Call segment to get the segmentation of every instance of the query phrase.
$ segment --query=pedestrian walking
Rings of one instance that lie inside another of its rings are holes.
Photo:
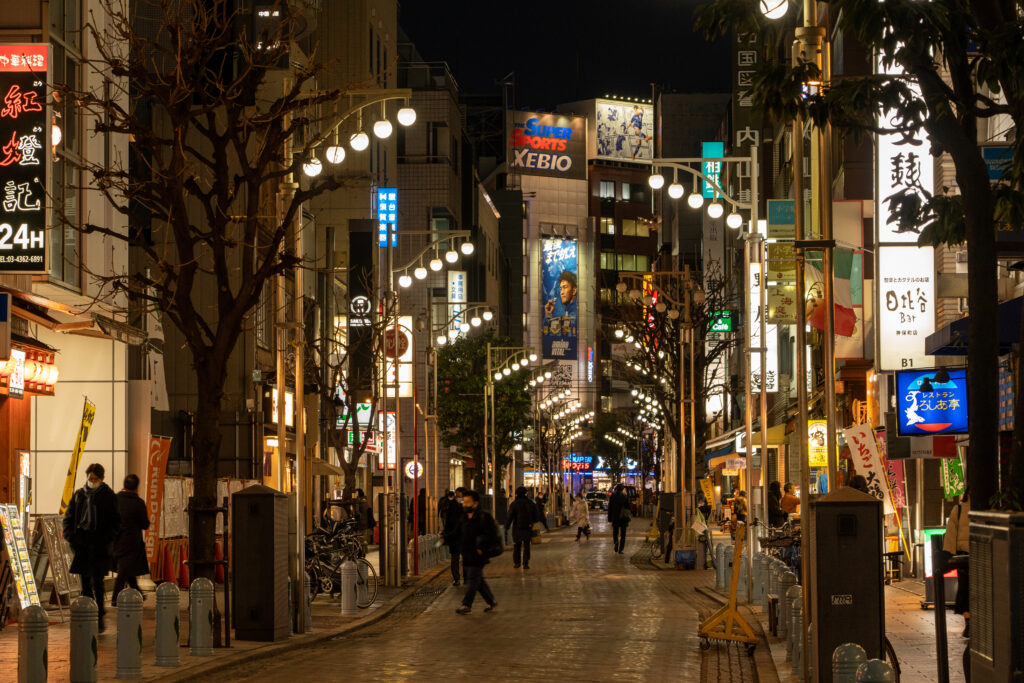
[[[745,491],[739,490],[736,494],[733,503],[733,511],[737,523],[746,523],[748,507]]]
[[[967,486],[955,508],[952,509],[946,523],[945,533],[943,537],[943,551],[951,555],[967,555],[969,551],[969,542],[970,532],[969,519],[970,505]],[[969,603],[970,587],[968,566],[957,569],[958,586],[954,606],[954,612],[963,616],[964,624],[963,637],[969,637],[969,624],[970,618]]]
[[[543,525],[546,531],[550,531],[546,521],[546,510],[547,494],[542,494],[537,496],[536,504],[538,517],[538,521]]]
[[[98,632],[105,631],[104,578],[111,569],[111,545],[118,536],[121,523],[116,494],[104,483],[105,469],[100,463],[93,463],[86,469],[87,479],[86,484],[74,493],[63,518],[63,536],[71,546],[74,556],[69,572],[81,575],[82,595],[95,599],[98,610]]]
[[[782,493],[779,481],[773,481],[769,484],[768,501],[768,510],[769,524],[774,527],[780,527],[787,521],[788,515],[782,508]]]
[[[522,565],[524,569],[530,569],[529,565],[534,522],[536,522],[539,514],[538,506],[527,496],[527,490],[525,486],[521,486],[516,489],[516,497],[510,506],[508,512],[506,525],[511,526],[514,546],[513,553],[513,562],[514,568],[518,568]]]
[[[624,551],[627,527],[631,519],[628,499],[624,492],[624,485],[618,484],[609,500],[608,509],[608,520],[612,524],[614,551],[621,555]]]
[[[446,497],[450,504],[445,508],[444,526],[442,532],[443,543],[449,547],[451,566],[451,572],[454,586],[460,586],[461,535],[461,524],[463,517],[462,501],[465,489],[458,487],[455,492],[449,490]]]
[[[583,495],[579,495],[575,500],[570,511],[570,515],[573,524],[577,526],[577,533],[576,542],[580,541],[581,535],[585,535],[588,541],[589,541],[591,531],[589,517],[589,509]]]
[[[445,494],[438,503],[438,517],[441,523],[442,529],[444,526],[448,510],[455,497],[454,493],[450,489],[446,489]]]
[[[138,496],[139,478],[136,474],[128,474],[123,480],[123,489],[117,493],[118,510],[121,521],[120,531],[113,545],[113,553],[116,563],[117,576],[113,588],[112,606],[116,606],[119,593],[127,586],[138,590],[137,576],[150,573],[145,544],[142,532],[150,527],[150,523],[145,502]]]
[[[455,613],[463,615],[470,613],[476,593],[479,592],[488,605],[483,611],[491,612],[498,606],[493,594],[483,575],[484,567],[492,556],[501,552],[501,542],[495,521],[489,513],[479,508],[479,493],[473,490],[467,490],[463,497],[463,509],[464,515],[460,525],[461,549],[465,574],[466,589],[461,607]]]

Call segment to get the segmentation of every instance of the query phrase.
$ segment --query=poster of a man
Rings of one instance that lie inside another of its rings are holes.
[[[578,302],[577,245],[574,240],[550,238],[543,241],[542,268],[542,307],[543,313],[542,338],[544,359],[576,360],[577,352],[578,317]]]

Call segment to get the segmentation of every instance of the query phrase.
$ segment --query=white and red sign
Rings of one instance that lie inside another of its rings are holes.
[[[869,493],[883,502],[883,512],[887,515],[895,512],[890,494],[887,473],[883,466],[873,431],[870,425],[861,424],[842,431],[850,448],[852,458],[855,464],[856,473],[865,477],[867,481]]]

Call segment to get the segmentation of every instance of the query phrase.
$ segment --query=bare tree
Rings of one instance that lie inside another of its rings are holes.
[[[130,158],[88,159],[81,163],[91,190],[98,190],[129,223],[128,236],[104,223],[87,222],[83,230],[126,240],[136,256],[130,272],[110,278],[109,285],[137,302],[157,306],[182,336],[190,354],[198,390],[194,439],[194,504],[190,521],[191,557],[195,575],[212,578],[215,538],[216,466],[222,438],[219,423],[229,358],[266,283],[299,267],[302,257],[287,238],[306,201],[344,185],[344,180],[327,172],[304,186],[294,182],[302,163],[333,125],[319,113],[332,109],[345,90],[316,90],[321,67],[314,58],[300,54],[292,40],[307,8],[295,3],[274,4],[274,19],[253,30],[253,20],[240,12],[233,0],[100,0],[104,21],[85,25],[95,49],[88,67],[103,75],[105,88],[90,90],[59,89],[54,96],[72,100],[96,118],[95,134],[129,137]]]

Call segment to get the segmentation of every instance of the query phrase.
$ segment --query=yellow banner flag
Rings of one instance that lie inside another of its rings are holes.
[[[75,444],[71,457],[62,496],[59,514],[64,515],[74,493],[76,476],[79,465],[96,411],[96,406],[86,398],[82,417]]]
[[[705,499],[714,511],[718,506],[714,492],[714,485],[712,480],[705,478],[699,480],[701,488],[704,494]]]

